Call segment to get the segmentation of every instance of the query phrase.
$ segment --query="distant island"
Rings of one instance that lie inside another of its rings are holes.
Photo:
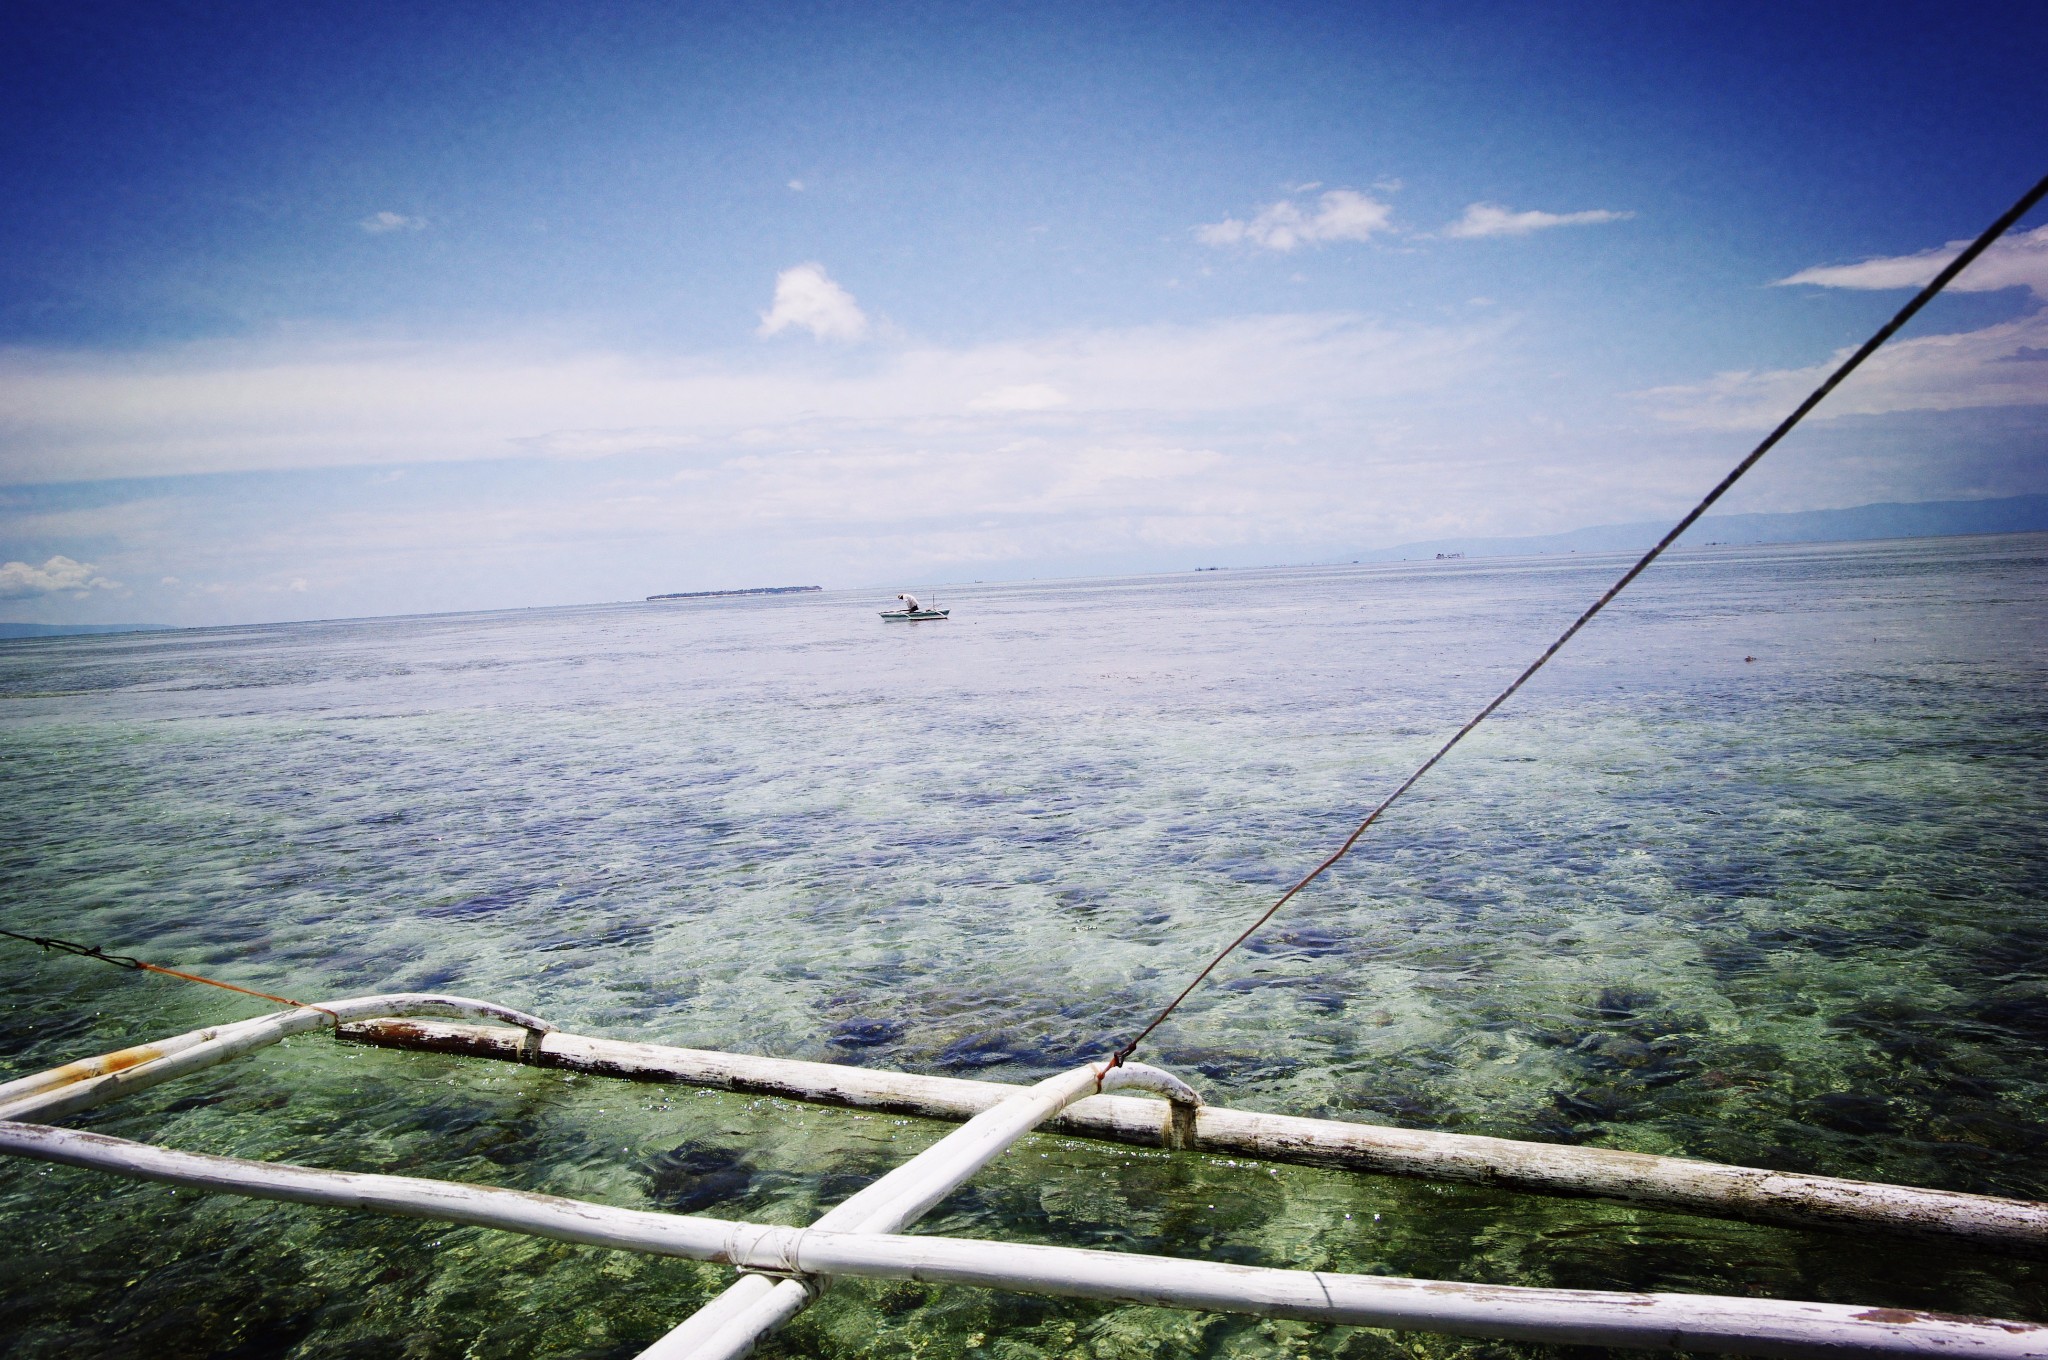
[[[684,592],[652,595],[645,598],[649,601],[750,596],[763,596],[818,592],[823,589],[820,585],[752,588],[716,591]]]

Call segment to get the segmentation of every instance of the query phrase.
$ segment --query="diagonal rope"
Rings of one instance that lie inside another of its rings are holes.
[[[36,936],[0,929],[0,936],[38,945],[47,952],[54,951],[91,959],[131,970],[146,971],[206,985],[301,1009],[312,1009],[333,1015],[322,1007],[258,991],[215,979],[150,963],[128,955],[111,953],[98,946],[90,946],[55,938]]]
[[[2028,211],[2048,195],[2048,178],[2043,178],[1982,233],[1850,357],[1838,367],[1650,549],[1546,648],[1537,658],[1364,817],[1334,852],[1299,880],[1228,945],[1218,952],[1167,1006],[1113,1056],[1112,1065],[1122,1063],[1232,953],[1242,945],[1309,884],[1346,856],[1373,823],[1552,659],[1554,655],[1640,575],[1823,400]]]

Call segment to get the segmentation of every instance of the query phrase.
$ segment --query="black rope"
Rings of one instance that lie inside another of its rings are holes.
[[[133,970],[143,970],[147,967],[142,961],[131,956],[109,953],[100,947],[47,937],[34,936],[0,929],[1,936],[40,946],[44,951],[55,951],[92,959]]]
[[[56,951],[102,962],[127,969],[150,972],[210,986],[298,1008],[316,1010],[333,1015],[322,1007],[142,960],[132,956],[110,953],[102,948],[54,938],[36,936],[0,929],[0,936],[38,945],[46,951]]]
[[[1540,655],[1364,818],[1337,850],[1310,871],[1209,962],[1166,1007],[1114,1055],[1111,1066],[1122,1063],[1230,954],[1247,941],[1299,892],[1345,856],[1373,823],[1466,737],[1551,660],[1553,656],[1643,572],[1831,392],[2048,193],[2048,178],[2043,178],[1982,233],[1821,384]]]

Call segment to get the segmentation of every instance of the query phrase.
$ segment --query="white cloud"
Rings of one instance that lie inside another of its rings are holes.
[[[105,579],[92,564],[78,562],[66,556],[58,555],[50,558],[39,568],[22,561],[9,561],[0,566],[0,598],[15,598],[66,593],[83,595],[95,590],[119,589],[119,583]]]
[[[1904,256],[1871,258],[1855,264],[1811,267],[1775,282],[1780,286],[1805,284],[1824,287],[1867,290],[1919,288],[1962,252],[1968,241],[1953,241],[1942,247]],[[1995,243],[1948,286],[1948,291],[1995,291],[2011,287],[2026,287],[2038,296],[2048,297],[2048,224],[2031,231],[2009,236]]]
[[[1069,399],[1060,389],[1044,382],[1013,385],[992,389],[973,398],[968,404],[969,409],[1007,412],[1047,410],[1066,405]]]
[[[1346,188],[1324,192],[1310,210],[1287,198],[1265,208],[1248,221],[1231,218],[1196,228],[1196,239],[1211,246],[1250,244],[1286,253],[1301,245],[1343,240],[1366,241],[1376,234],[1392,232],[1390,205]]]
[[[1463,239],[1525,235],[1535,231],[1563,226],[1604,223],[1631,218],[1634,213],[1608,210],[1591,210],[1562,214],[1533,210],[1517,212],[1498,204],[1476,203],[1467,206],[1461,218],[1445,227],[1441,234],[1447,237]]]
[[[1809,418],[1825,419],[1916,410],[1938,411],[2048,404],[2048,365],[2037,361],[2048,353],[2048,308],[1972,331],[1894,340],[1870,359]],[[1769,428],[1783,417],[1853,351],[1847,347],[1820,364],[1799,368],[1721,373],[1706,383],[1660,388],[1643,394],[1662,418],[1695,428],[1741,430]],[[1813,267],[1777,282],[1863,290],[1920,288],[1968,244],[1952,242],[1943,247],[1902,256],[1874,258],[1850,265]],[[2024,286],[2037,297],[2048,297],[2048,226],[1997,242],[1949,285],[1950,290],[1985,292]]]
[[[2033,361],[2048,349],[2048,310],[1971,332],[1896,340],[1873,356],[1814,412],[1809,420],[1916,410],[1945,410],[2048,404],[2048,363]],[[1758,430],[1773,427],[1853,351],[1847,346],[1820,364],[1800,368],[1719,374],[1708,383],[1660,388],[1645,393],[1662,419],[1699,429]]]
[[[385,234],[401,231],[418,231],[424,229],[427,224],[423,217],[409,216],[389,211],[380,211],[360,220],[358,224],[363,231],[372,234]]]
[[[670,429],[645,428],[641,429],[595,429],[554,431],[540,435],[512,438],[511,443],[532,454],[549,458],[577,460],[602,458],[622,453],[649,453],[687,448],[700,442],[699,437]]]
[[[787,438],[791,432],[830,427],[888,431],[905,440],[959,427],[984,438],[1004,417],[1058,408],[1082,437],[1240,417],[1315,419],[1435,391],[1483,366],[1480,353],[1504,328],[1492,319],[1432,327],[1389,327],[1355,315],[1294,313],[1187,324],[1069,332],[969,347],[901,346],[840,352],[755,351],[742,362],[569,350],[543,342],[450,345],[332,341],[196,342],[152,352],[89,353],[0,348],[0,484],[299,467],[388,465],[508,457],[588,458]]]
[[[804,182],[799,179],[790,179],[787,183],[787,188],[795,192],[803,192],[806,186]]]
[[[1045,485],[1041,502],[1049,508],[1060,505],[1118,503],[1139,492],[1139,484],[1189,481],[1220,468],[1227,460],[1216,450],[1138,444],[1106,447],[1089,447],[1077,450]]]
[[[757,334],[768,338],[792,327],[809,331],[815,338],[852,341],[865,336],[869,322],[851,294],[830,278],[823,266],[814,262],[797,265],[778,273],[772,307],[764,314]]]

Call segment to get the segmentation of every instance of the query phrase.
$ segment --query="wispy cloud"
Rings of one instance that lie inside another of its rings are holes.
[[[1502,236],[1518,236],[1556,227],[1605,223],[1632,218],[1633,212],[1606,210],[1590,210],[1559,214],[1537,210],[1515,211],[1498,204],[1481,202],[1469,205],[1459,219],[1443,228],[1441,235],[1456,239],[1471,239]]]
[[[1032,411],[1049,410],[1066,405],[1069,399],[1060,389],[1044,382],[1013,385],[992,389],[973,398],[968,404],[970,410],[1004,411]]]
[[[509,442],[521,450],[543,458],[576,460],[601,458],[623,453],[650,453],[688,448],[700,442],[699,436],[662,428],[586,429],[552,431],[539,435],[514,437]]]
[[[0,350],[0,484],[205,472],[427,462],[514,456],[587,459],[836,425],[893,431],[889,438],[915,440],[951,421],[985,439],[1007,416],[1035,428],[1052,412],[1082,431],[1153,427],[1285,409],[1294,420],[1433,392],[1483,366],[1482,353],[1506,324],[1491,318],[1454,325],[1392,327],[1357,315],[1296,313],[1232,318],[1210,323],[1075,331],[966,347],[897,344],[852,350],[760,350],[740,361],[566,349],[542,342],[447,346],[352,342],[193,343],[152,353]]]
[[[1821,420],[1915,410],[1945,411],[1978,408],[2048,404],[2048,364],[2027,361],[2048,344],[2048,310],[1971,332],[1897,340],[1874,356],[1813,414]],[[1706,383],[1654,389],[1644,394],[1661,418],[1696,429],[1761,430],[1777,423],[1852,351],[1845,347],[1822,363],[1800,368],[1722,373]]]
[[[1343,241],[1364,241],[1392,231],[1391,205],[1349,189],[1334,189],[1324,193],[1308,208],[1290,198],[1269,205],[1248,220],[1230,218],[1195,229],[1196,238],[1205,244],[1222,247],[1247,244],[1284,253],[1301,245]]]
[[[774,297],[770,310],[762,314],[758,335],[769,338],[791,328],[809,331],[816,339],[850,341],[862,339],[868,331],[868,320],[851,294],[829,277],[823,266],[814,262],[795,265],[777,275]]]
[[[1969,242],[1953,241],[1944,246],[1908,255],[1872,258],[1855,264],[1811,267],[1775,282],[1780,286],[1801,285],[1863,290],[1889,290],[1922,287],[1959,254]],[[1995,291],[2011,287],[2026,287],[2038,296],[2048,297],[2048,224],[2028,232],[2010,235],[1992,246],[1948,286],[1951,291]]]
[[[422,217],[406,215],[386,210],[377,212],[359,220],[358,225],[364,232],[377,235],[403,231],[416,232],[424,229],[428,222]]]
[[[1207,245],[1222,247],[1249,245],[1287,253],[1300,246],[1335,241],[1366,241],[1378,236],[1397,234],[1389,203],[1349,189],[1334,189],[1308,204],[1291,197],[1267,206],[1249,219],[1229,218],[1195,228],[1196,238]],[[1523,235],[1558,227],[1612,222],[1634,217],[1632,212],[1601,209],[1564,213],[1530,210],[1516,211],[1498,204],[1481,202],[1469,205],[1462,216],[1437,234],[1447,238],[1464,239]],[[1383,181],[1373,187],[1389,194],[1400,187],[1399,181]],[[1299,194],[1321,187],[1313,183],[1295,186],[1292,193]]]
[[[36,597],[64,593],[82,595],[98,590],[119,590],[119,583],[102,577],[94,564],[78,562],[64,555],[51,556],[40,568],[21,561],[9,561],[0,565],[0,598]]]
[[[1860,368],[1814,415],[1822,419],[1913,410],[1951,410],[2048,404],[2048,365],[2034,361],[2048,351],[2048,309],[2038,308],[2026,316],[1971,331],[1894,341]],[[1851,352],[1845,348],[1823,363],[1801,368],[1721,373],[1707,383],[1659,388],[1643,394],[1662,418],[1699,429],[1762,429],[1781,418]],[[1966,242],[1953,243],[1917,253],[1801,270],[1777,283],[1863,290],[1919,288],[1959,254]],[[1948,286],[1953,290],[1986,292],[2015,287],[2028,288],[2036,298],[2048,297],[2048,226],[1997,242]]]

